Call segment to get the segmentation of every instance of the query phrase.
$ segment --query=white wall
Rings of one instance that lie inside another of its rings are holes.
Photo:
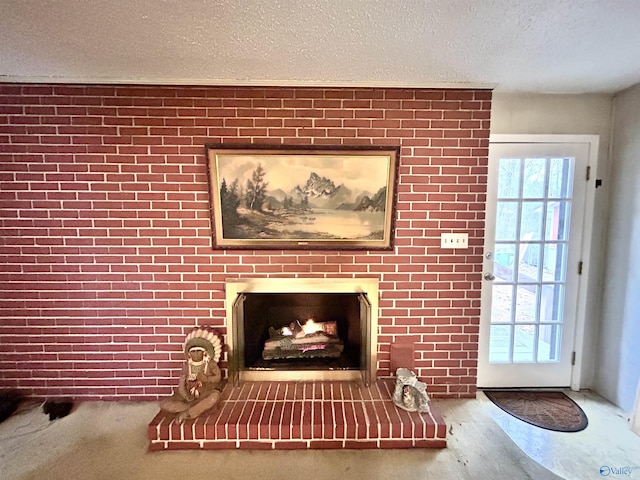
[[[607,248],[604,276],[608,280],[604,284],[602,319],[598,349],[599,367],[597,371],[596,391],[625,410],[631,410],[640,376],[640,85],[631,88],[614,97],[612,165],[610,184],[611,193]]]
[[[593,354],[596,350],[600,325],[600,316],[603,269],[602,251],[605,247],[609,190],[611,186],[609,179],[610,164],[609,159],[611,124],[612,96],[604,94],[560,95],[502,93],[494,92],[492,106],[491,134],[592,134],[600,136],[597,178],[603,179],[603,186],[596,190],[595,205],[595,219],[593,225],[590,265],[590,277],[587,284],[588,312],[585,324],[584,345],[581,373],[581,388],[593,388],[600,362]]]

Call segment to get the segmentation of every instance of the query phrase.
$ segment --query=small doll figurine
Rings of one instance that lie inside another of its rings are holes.
[[[218,334],[203,328],[197,328],[185,338],[184,349],[186,361],[181,374],[178,387],[172,396],[164,399],[160,403],[160,408],[165,411],[179,414],[178,419],[181,422],[188,418],[194,418],[217,405],[220,401],[222,391],[226,383],[223,379],[218,364],[222,350],[222,343]]]
[[[404,410],[412,412],[427,412],[430,410],[428,405],[429,399],[426,389],[426,384],[419,381],[415,373],[405,368],[398,368],[396,372],[396,384],[392,399],[396,406]]]

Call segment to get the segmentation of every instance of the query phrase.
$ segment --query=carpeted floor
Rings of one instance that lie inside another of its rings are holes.
[[[588,419],[581,407],[563,392],[553,391],[519,390],[485,390],[485,394],[490,400],[504,411],[517,418],[532,425],[549,430],[561,432],[577,432],[585,429],[588,424]]]
[[[559,480],[560,478],[522,452],[489,416],[486,407],[493,406],[485,399],[485,403],[474,400],[438,400],[438,407],[448,418],[448,447],[444,449],[375,450],[243,451],[171,451],[149,452],[146,434],[147,424],[157,411],[157,403],[130,404],[90,402],[78,404],[68,416],[50,422],[39,406],[10,418],[0,425],[0,480],[69,480],[80,479],[103,480],[173,480],[182,478],[239,480],[248,479],[274,480],[321,479],[385,480],[390,478],[431,479]]]
[[[602,478],[601,470],[609,467],[629,467],[629,479],[640,478],[640,438],[630,431],[625,413],[590,392],[567,392],[589,415],[589,427],[578,433],[567,434],[538,428],[514,418],[496,406],[481,392],[475,400],[435,400],[449,427],[447,449],[308,451],[183,451],[148,452],[147,425],[158,409],[155,401],[135,404],[103,402],[78,403],[68,416],[50,422],[39,404],[0,423],[0,480],[69,480],[80,479],[173,480],[185,477],[237,480],[258,478],[268,480],[349,478],[370,480],[391,478],[428,479],[556,480],[560,478],[575,480]]]

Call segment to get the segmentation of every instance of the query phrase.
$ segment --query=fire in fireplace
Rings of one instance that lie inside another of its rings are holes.
[[[362,380],[368,385],[375,376],[377,339],[377,279],[323,279],[252,279],[243,281],[232,281],[227,283],[228,320],[229,374],[235,384],[242,380]]]
[[[262,356],[263,360],[298,359],[327,358],[339,358],[344,350],[344,343],[339,336],[336,321],[318,322],[309,317],[303,324],[297,319],[289,324],[277,329],[269,326],[269,338],[265,341]]]

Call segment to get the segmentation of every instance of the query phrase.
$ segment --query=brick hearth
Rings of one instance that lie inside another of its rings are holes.
[[[391,400],[395,379],[381,379],[369,388],[353,382],[245,382],[238,387],[227,386],[223,394],[223,402],[218,410],[182,424],[175,422],[175,416],[159,412],[149,425],[150,450],[201,449],[375,449],[400,448],[446,448],[446,423],[432,405],[430,413],[413,413],[397,408]]]

